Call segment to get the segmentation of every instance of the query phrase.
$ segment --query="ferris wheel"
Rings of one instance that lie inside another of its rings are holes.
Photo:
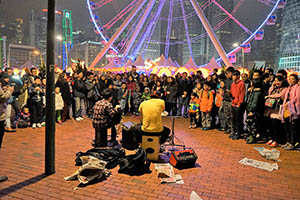
[[[95,33],[98,34],[104,47],[99,53],[93,62],[90,67],[95,67],[106,53],[117,55],[121,55],[122,57],[134,59],[139,55],[150,55],[152,51],[162,53],[167,58],[175,48],[180,50],[191,57],[195,60],[202,55],[207,55],[214,50],[220,57],[227,66],[236,61],[235,54],[240,51],[249,52],[251,49],[251,40],[262,40],[264,36],[264,26],[269,25],[275,25],[276,19],[276,9],[285,7],[286,0],[86,0],[87,7],[90,15],[90,20],[93,24]],[[228,36],[228,38],[223,39],[221,38]]]

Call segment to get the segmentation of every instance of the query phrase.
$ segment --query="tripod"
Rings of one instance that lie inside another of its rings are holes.
[[[172,118],[172,129],[170,137],[167,139],[167,143],[161,145],[161,147],[165,149],[167,147],[172,147],[171,151],[174,151],[174,147],[183,147],[181,148],[185,149],[185,144],[179,139],[175,136],[175,119],[178,117],[174,116]],[[175,139],[181,143],[182,144],[175,144]]]

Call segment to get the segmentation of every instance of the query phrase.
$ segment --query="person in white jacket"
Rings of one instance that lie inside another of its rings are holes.
[[[58,87],[56,87],[55,90],[55,103],[56,117],[57,123],[62,124],[61,117],[62,110],[64,106],[64,104],[62,96],[60,92],[60,88]]]

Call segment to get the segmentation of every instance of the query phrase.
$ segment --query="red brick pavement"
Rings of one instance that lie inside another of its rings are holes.
[[[16,133],[6,133],[3,146],[0,155],[1,160],[0,167],[0,174],[8,175],[9,180],[0,184],[0,199],[102,199],[122,199],[126,200],[137,199],[189,199],[189,195],[193,191],[197,192],[202,199],[300,199],[300,152],[287,152],[280,149],[282,162],[278,163],[280,170],[270,172],[239,164],[238,161],[245,157],[265,161],[252,147],[266,145],[246,145],[244,140],[232,141],[223,133],[216,131],[210,131],[204,132],[199,129],[188,129],[188,119],[177,119],[175,131],[177,136],[185,142],[187,146],[193,147],[197,153],[199,158],[197,162],[199,166],[192,169],[176,170],[176,173],[181,174],[185,183],[184,185],[161,185],[157,177],[153,164],[151,165],[152,173],[141,176],[129,176],[117,173],[118,167],[112,170],[112,176],[101,182],[74,191],[73,188],[78,185],[78,181],[66,182],[63,177],[70,175],[78,168],[74,166],[75,152],[89,150],[94,134],[90,119],[79,122],[71,121],[57,127],[56,138],[56,174],[47,177],[43,176],[44,168],[44,129],[28,129],[20,130]],[[171,120],[165,118],[165,125],[170,126]]]

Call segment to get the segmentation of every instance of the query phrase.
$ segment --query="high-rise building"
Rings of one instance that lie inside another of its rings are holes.
[[[37,12],[34,10],[31,11],[31,13],[29,25],[29,43],[31,46],[35,46],[40,52],[43,56],[43,59],[46,60],[47,37],[47,9],[43,9],[41,12]],[[56,52],[55,63],[61,66],[62,60],[62,14],[60,11],[56,11],[56,25],[55,29],[56,31],[55,35],[56,41]]]
[[[7,37],[7,41],[8,43],[19,44],[23,44],[24,40],[24,30],[23,19],[19,18],[12,22],[0,22],[0,37],[5,36]]]
[[[279,58],[278,67],[280,69],[292,70],[300,72],[300,49],[299,51],[300,45],[300,0],[289,0],[286,5],[283,11],[281,26],[281,38],[280,42],[278,58]]]
[[[85,61],[86,66],[90,66],[94,59],[104,46],[103,45],[101,42],[89,41],[85,41],[85,42],[74,44],[74,45],[70,52],[69,59],[71,59],[75,60],[79,58],[81,60]],[[105,63],[97,63],[100,64],[107,64]],[[103,58],[102,62],[104,60]]]
[[[27,62],[30,61],[31,63],[35,63],[40,59],[38,54],[36,54],[34,46],[21,45],[17,44],[12,44],[11,42],[8,47],[8,67],[15,67],[19,68]]]

